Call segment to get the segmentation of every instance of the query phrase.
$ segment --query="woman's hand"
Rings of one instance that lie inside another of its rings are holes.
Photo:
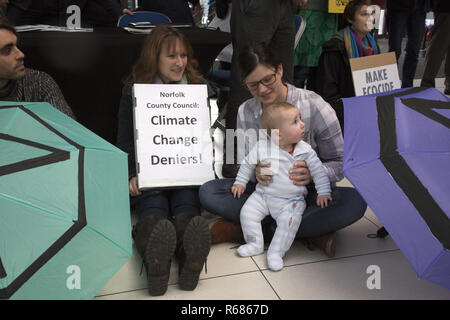
[[[241,185],[237,184],[233,184],[232,189],[231,187],[231,191],[233,194],[234,198],[240,198],[240,196],[244,193],[245,189],[245,187]]]
[[[259,183],[264,186],[268,186],[268,182],[272,180],[272,178],[273,172],[268,169],[266,169],[270,167],[270,163],[259,162],[255,168],[255,172],[256,178],[258,182]]]
[[[290,179],[293,180],[295,185],[300,186],[305,186],[309,184],[312,180],[312,178],[309,170],[305,161],[298,161],[294,163],[294,168],[290,170],[289,169]]]
[[[133,196],[138,196],[142,194],[140,190],[138,188],[137,177],[135,176],[131,178],[129,182],[129,187],[130,195]]]

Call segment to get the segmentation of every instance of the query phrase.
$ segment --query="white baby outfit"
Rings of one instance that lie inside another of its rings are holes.
[[[306,161],[307,165],[315,184],[318,195],[331,195],[331,189],[328,176],[315,152],[310,145],[303,141],[297,143],[292,154],[281,149],[267,137],[267,139],[260,139],[241,164],[235,183],[245,187],[248,182],[255,174],[256,164],[261,161],[271,164],[270,169],[274,174],[267,187],[258,183],[255,190],[249,197],[241,210],[240,217],[241,224],[246,244],[239,247],[237,251],[240,256],[246,257],[260,254],[264,252],[264,243],[261,222],[269,213],[276,221],[277,227],[267,253],[268,267],[273,270],[281,270],[283,266],[283,257],[294,240],[302,218],[306,205],[304,198],[307,193],[307,188],[303,186],[296,186],[289,178],[289,170],[293,168],[296,161]]]

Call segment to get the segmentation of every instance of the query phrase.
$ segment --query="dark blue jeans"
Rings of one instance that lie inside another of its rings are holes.
[[[426,12],[422,9],[415,9],[417,10],[403,11],[392,11],[388,13],[389,51],[395,51],[397,60],[401,54],[402,44],[402,38],[406,28],[407,42],[405,50],[405,55],[402,72],[402,88],[412,87],[418,61],[418,56],[423,39],[424,33]]]
[[[315,202],[317,195],[314,191],[310,191],[306,199],[307,207],[304,212],[301,224],[297,234],[297,238],[316,236],[339,230],[353,223],[362,218],[366,210],[367,206],[364,200],[354,188],[342,187],[336,187],[332,189],[332,196],[333,200],[332,204],[325,208],[318,207]],[[255,190],[255,183],[248,182],[245,192],[240,199],[234,198],[231,189],[234,179],[218,179],[207,182],[201,186],[199,191],[200,201],[203,207],[210,212],[231,221],[240,222],[240,210],[249,196]],[[269,216],[263,220],[263,228],[265,237],[272,236],[276,228],[276,222]]]
[[[198,188],[191,188],[189,189],[173,189],[154,192],[155,191],[144,191],[142,195],[137,197],[132,198],[132,201],[135,205],[135,212],[138,214],[139,220],[145,216],[150,215],[157,215],[168,218],[168,217],[176,215],[180,213],[191,213],[200,214],[200,204],[198,196]]]

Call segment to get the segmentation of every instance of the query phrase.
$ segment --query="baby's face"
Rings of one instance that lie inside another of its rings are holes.
[[[282,111],[281,120],[281,125],[279,131],[280,136],[283,140],[284,143],[288,144],[293,143],[291,144],[297,143],[303,139],[305,132],[305,124],[301,120],[300,111],[296,108],[290,108],[290,109]]]

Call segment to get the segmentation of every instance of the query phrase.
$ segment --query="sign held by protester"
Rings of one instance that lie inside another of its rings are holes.
[[[213,162],[213,148],[209,130],[210,124],[206,85],[150,84],[135,84],[133,88],[134,108],[135,142],[137,174],[139,189],[157,188],[183,186],[198,186],[207,181],[214,179]]]
[[[394,51],[387,53],[369,56],[358,58],[350,59],[350,63],[355,91],[356,96],[360,96],[379,93],[386,92],[401,88],[401,82],[399,77],[396,59]]]
[[[345,9],[346,6],[350,0],[329,0],[328,11],[330,13],[343,13]]]

